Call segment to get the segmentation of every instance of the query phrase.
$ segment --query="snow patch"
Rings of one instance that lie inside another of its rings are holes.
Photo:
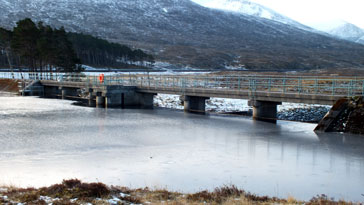
[[[121,203],[121,200],[119,198],[115,197],[113,197],[113,198],[108,200],[107,202],[112,205],[113,205],[116,204],[114,205]]]
[[[127,197],[131,195],[127,194],[120,192],[120,196],[123,197]]]
[[[249,70],[244,66],[246,65],[242,65],[240,64],[235,66],[229,65],[230,66],[225,66],[225,69],[232,70]]]

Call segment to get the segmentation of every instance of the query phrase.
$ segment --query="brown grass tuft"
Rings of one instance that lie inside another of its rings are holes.
[[[77,179],[70,179],[68,180],[63,180],[62,184],[66,186],[68,188],[73,188],[81,185],[81,181]]]
[[[76,189],[78,188],[79,190],[79,195],[77,196],[75,196],[75,198],[88,197],[93,197],[100,198],[108,196],[110,193],[110,191],[106,185],[102,183],[81,183]]]

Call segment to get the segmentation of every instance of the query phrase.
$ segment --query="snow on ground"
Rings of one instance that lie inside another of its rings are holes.
[[[229,65],[231,66],[225,66],[225,69],[232,70],[249,70],[243,65],[239,65],[235,66]]]
[[[209,99],[211,100],[207,100],[206,105],[206,110],[210,112],[224,113],[225,112],[241,112],[248,111],[252,109],[249,105],[248,107],[248,101],[246,100],[234,99],[214,98]]]
[[[325,114],[330,110],[331,106],[317,105],[306,104],[290,103],[281,103],[283,104],[278,106],[278,112],[277,117],[281,120],[286,120],[308,122],[316,122],[320,121]],[[241,112],[252,113],[252,107],[248,105],[248,100],[234,99],[216,98],[212,98],[206,101],[206,112],[227,113],[232,113]],[[154,105],[159,107],[182,110],[184,108],[181,100],[179,95],[158,94],[154,99]]]
[[[96,68],[86,65],[82,65],[82,68],[86,71],[101,70],[97,68]],[[105,68],[103,69],[107,70],[109,69]]]
[[[172,95],[162,94],[158,94],[158,95],[154,97],[154,106],[158,107],[174,109],[178,109],[180,110],[184,108],[181,102],[180,97],[179,95]]]
[[[210,98],[212,99],[206,101],[206,111],[211,112],[215,112],[219,113],[226,112],[236,112],[249,111],[249,109],[251,109],[248,105],[247,100],[232,99],[214,98]],[[179,95],[158,94],[154,99],[154,105],[158,107],[177,109],[181,110],[185,108],[184,107],[181,100]]]

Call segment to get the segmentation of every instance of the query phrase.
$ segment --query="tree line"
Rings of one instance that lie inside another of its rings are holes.
[[[131,65],[144,66],[151,66],[154,61],[153,56],[147,54],[139,49],[134,50],[126,46],[114,43],[88,35],[75,33],[67,33],[63,27],[57,29],[42,23],[43,22],[34,23],[31,19],[27,18],[17,22],[12,31],[0,27],[0,67],[10,67],[11,70],[15,69],[36,72],[78,72],[82,70],[82,64],[99,67],[107,67],[120,68],[127,67]]]
[[[131,65],[144,66],[148,67],[154,63],[154,59],[152,55],[149,55],[139,49],[134,50],[125,45],[121,45],[116,43],[111,43],[105,40],[98,38],[94,37],[90,35],[74,33],[68,33],[68,38],[73,44],[77,57],[81,59],[83,63],[89,65],[97,67],[104,67],[102,66],[117,68],[125,68]]]

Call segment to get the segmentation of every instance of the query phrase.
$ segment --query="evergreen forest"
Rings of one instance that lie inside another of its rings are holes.
[[[67,33],[63,27],[59,28],[53,28],[49,25],[45,25],[41,22],[35,23],[31,19],[27,18],[17,22],[12,31],[0,27],[0,68],[9,68],[13,70],[37,72],[79,72],[83,69],[81,65],[87,65],[99,68],[131,68],[152,66],[154,59],[152,55],[147,54],[138,48],[134,50],[127,46],[109,42],[105,40],[89,35],[76,33]]]

